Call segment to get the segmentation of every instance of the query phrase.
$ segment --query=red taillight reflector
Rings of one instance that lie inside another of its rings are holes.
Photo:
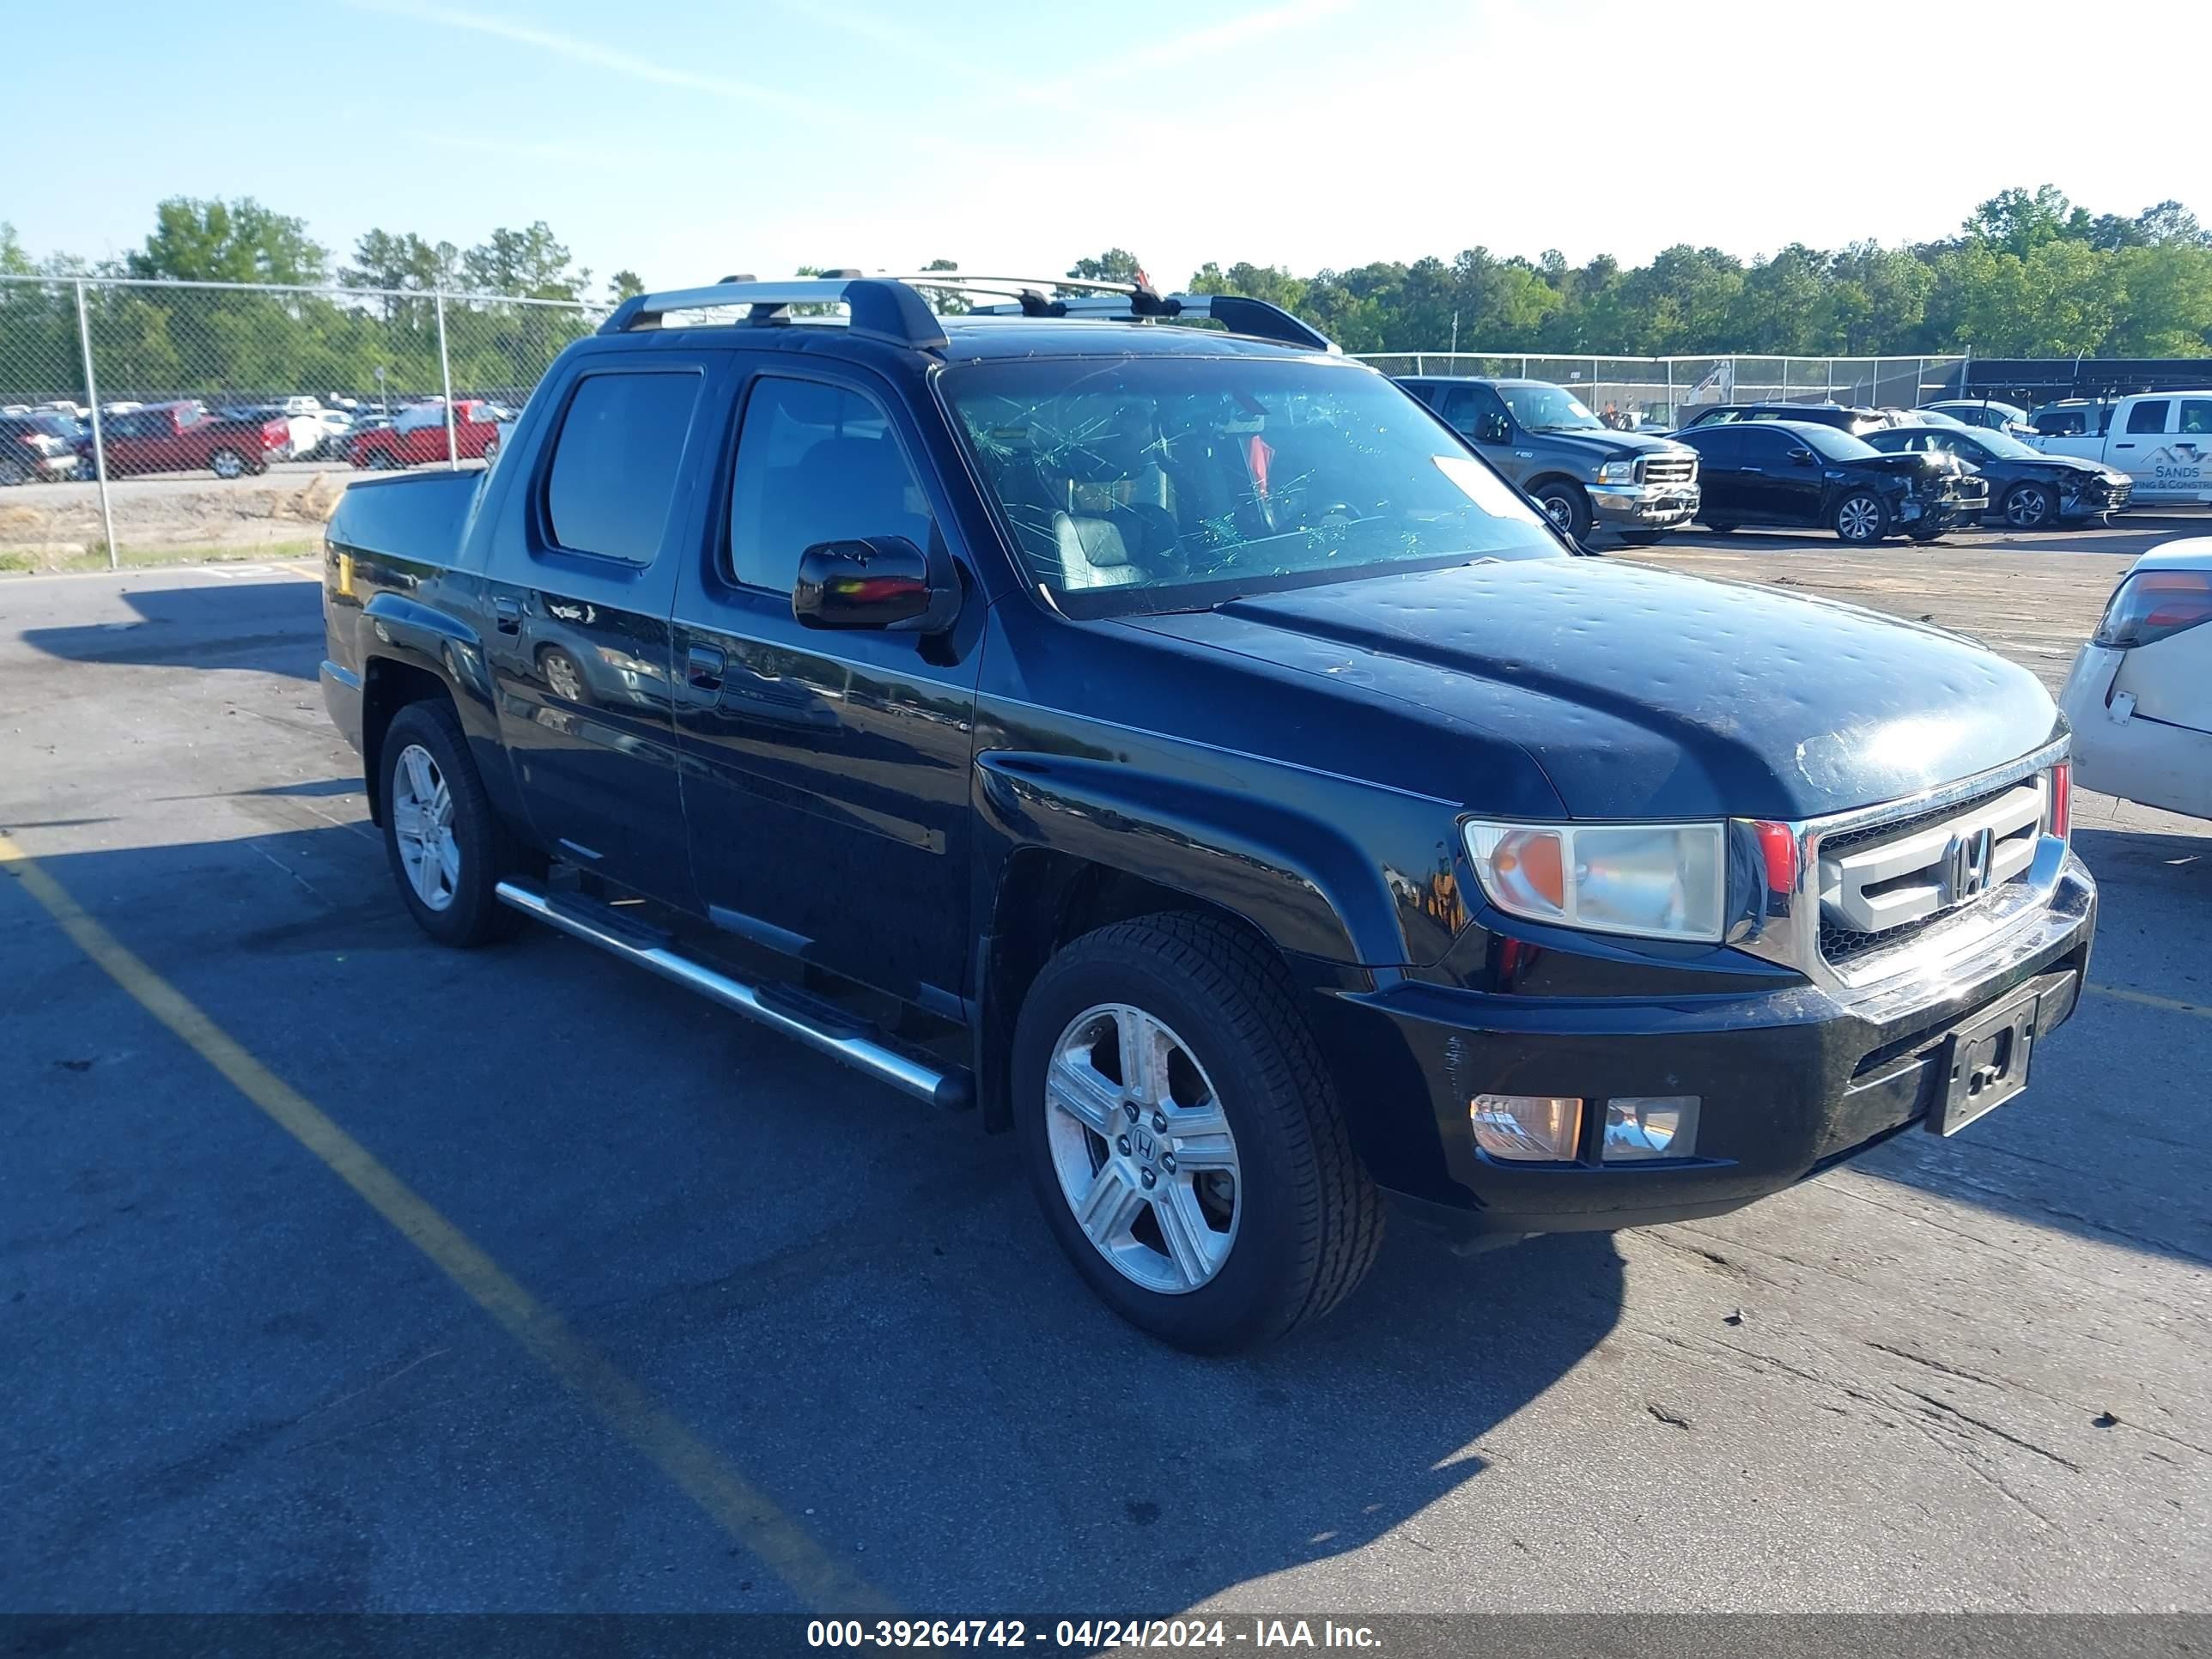
[[[1799,867],[1799,848],[1796,836],[1790,825],[1781,823],[1760,821],[1754,824],[1763,858],[1769,891],[1790,894],[1797,890]]]
[[[2047,833],[2063,840],[2070,838],[2070,762],[2060,762],[2052,768],[2050,775],[2049,817]]]

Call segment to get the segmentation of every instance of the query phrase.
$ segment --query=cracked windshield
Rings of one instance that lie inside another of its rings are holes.
[[[1382,378],[1346,364],[1222,357],[1168,359],[1052,359],[966,366],[946,371],[942,382],[1032,574],[1068,610],[1082,616],[1200,609],[1243,595],[1475,558],[1562,556],[1563,550],[1532,508],[1423,410]]]

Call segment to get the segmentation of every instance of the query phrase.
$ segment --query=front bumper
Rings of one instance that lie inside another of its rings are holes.
[[[1597,520],[1618,526],[1668,528],[1688,523],[1700,506],[1701,492],[1698,485],[1634,483],[1625,485],[1589,484],[1584,487]]]
[[[2097,910],[2094,882],[2069,853],[2046,900],[1969,956],[1948,957],[1921,977],[1891,978],[1861,991],[1802,981],[1752,994],[1644,1000],[1498,995],[1412,981],[1351,998],[1382,1023],[1371,1034],[1382,1049],[1407,1054],[1425,1087],[1443,1160],[1440,1182],[1384,1182],[1424,1217],[1463,1237],[1613,1229],[1721,1213],[1777,1191],[1923,1119],[1944,1096],[1949,1034],[2008,997],[2041,991],[2033,1035],[2038,1040],[2070,1015],[2087,969]],[[1581,1156],[1573,1164],[1513,1164],[1490,1159],[1474,1146],[1467,1116],[1470,1097],[1483,1092],[1580,1097],[1587,1102]],[[1702,1101],[1694,1158],[1612,1165],[1599,1163],[1598,1137],[1607,1097],[1694,1094]]]

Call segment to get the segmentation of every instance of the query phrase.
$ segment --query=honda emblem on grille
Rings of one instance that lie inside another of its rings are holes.
[[[1952,836],[1944,852],[1941,875],[1942,903],[1954,905],[1979,896],[1988,885],[1993,860],[1994,830],[1985,826],[1975,831]]]

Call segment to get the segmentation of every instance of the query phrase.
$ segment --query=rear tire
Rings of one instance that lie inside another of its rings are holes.
[[[1638,530],[1626,530],[1615,532],[1625,544],[1635,546],[1645,546],[1655,545],[1662,540],[1669,532],[1662,530],[1641,529]]]
[[[0,487],[15,487],[25,485],[32,482],[33,471],[24,464],[11,458],[0,457]]]
[[[1721,520],[1701,520],[1702,526],[1707,532],[1717,535],[1727,535],[1734,533],[1738,526],[1733,521]]]
[[[1354,1154],[1332,1082],[1279,961],[1248,932],[1212,918],[1168,913],[1108,926],[1073,941],[1046,964],[1023,1003],[1013,1040],[1014,1118],[1024,1161],[1051,1231],[1091,1289],[1127,1321],[1188,1352],[1219,1353],[1267,1344],[1338,1305],[1367,1274],[1380,1246],[1382,1200]],[[1122,1086],[1123,1055],[1161,1054],[1156,1067],[1139,1059],[1137,1083]]]
[[[422,930],[439,943],[459,948],[475,948],[512,933],[520,915],[498,902],[493,890],[516,861],[513,842],[483,787],[457,715],[449,702],[431,699],[407,705],[392,720],[380,750],[382,818],[388,863],[407,908]]]

